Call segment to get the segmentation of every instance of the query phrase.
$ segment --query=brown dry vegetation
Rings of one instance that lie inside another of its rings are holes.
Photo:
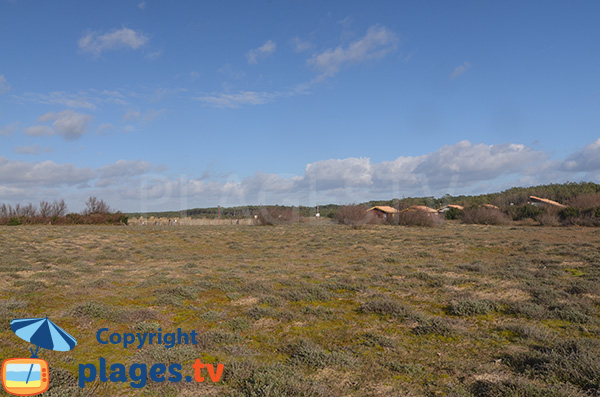
[[[78,339],[78,346],[70,352],[39,351],[50,364],[52,384],[48,395],[78,395],[77,366],[105,357],[109,363],[182,363],[184,376],[190,374],[194,359],[226,364],[222,383],[152,383],[139,391],[119,383],[95,383],[82,392],[98,395],[245,395],[268,396],[297,395],[333,396],[337,395],[568,396],[591,395],[600,391],[600,229],[467,225],[450,222],[435,228],[374,226],[363,230],[321,222],[265,227],[191,226],[187,227],[29,226],[0,227],[0,353],[4,358],[27,356],[29,345],[10,332],[9,323],[12,318],[48,316]],[[146,346],[140,350],[96,343],[95,334],[103,326],[114,332],[197,330],[200,335],[198,346]]]

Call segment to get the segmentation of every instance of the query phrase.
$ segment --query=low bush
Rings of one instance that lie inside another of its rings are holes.
[[[396,224],[404,226],[414,226],[429,227],[440,226],[443,222],[443,218],[439,214],[435,213],[428,213],[424,211],[401,211],[397,216],[397,220]]]
[[[498,305],[494,302],[486,299],[482,300],[464,299],[456,302],[452,302],[447,309],[449,314],[460,316],[480,315],[489,313],[498,310]]]
[[[375,313],[381,315],[388,315],[392,317],[405,318],[413,316],[413,311],[401,303],[397,301],[393,300],[389,298],[377,298],[364,303],[360,306],[359,311],[363,313]]]
[[[445,214],[445,219],[449,220],[453,220],[460,219],[461,215],[462,217],[463,210],[457,208],[453,208],[451,207]]]
[[[528,204],[517,206],[512,206],[508,207],[508,214],[514,221],[518,220],[529,219],[538,220],[538,217],[544,212],[544,208],[539,206],[535,206]]]
[[[346,205],[341,207],[340,207],[334,216],[334,220],[339,223],[350,226],[354,228],[359,228],[371,224],[379,223],[380,221],[373,213],[367,212],[367,207],[363,205]]]
[[[475,208],[470,208],[465,210],[461,218],[462,222],[469,224],[501,225],[505,225],[510,224],[511,220],[508,215],[500,211],[500,210],[482,207]]]
[[[600,226],[600,206],[598,207],[593,207],[581,209],[574,207],[568,207],[559,212],[559,216],[561,221],[563,225],[593,226]]]
[[[600,207],[600,193],[592,193],[590,194],[582,194],[574,197],[569,200],[568,204],[572,207],[582,209],[587,209],[596,207]]]
[[[559,226],[560,224],[560,219],[556,211],[548,210],[546,210],[537,216],[536,220],[539,221],[541,226]]]
[[[534,348],[527,352],[508,355],[503,359],[515,371],[540,379],[545,379],[573,384],[592,395],[600,394],[600,360],[598,360],[598,352],[600,348],[600,341],[591,339],[580,339],[561,342],[553,346]]]
[[[414,328],[413,328],[412,332],[417,335],[425,335],[429,334],[445,336],[449,336],[454,333],[453,329],[448,320],[449,319],[438,317],[429,317],[427,318],[423,318],[418,321],[418,325]]]

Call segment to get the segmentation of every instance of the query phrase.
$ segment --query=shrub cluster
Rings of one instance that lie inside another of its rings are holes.
[[[477,207],[473,208],[469,208],[465,210],[462,216],[463,223],[472,224],[499,225],[505,225],[510,223],[510,219],[508,215],[501,211],[497,209],[488,208],[482,207]]]
[[[374,214],[367,212],[367,207],[363,205],[357,205],[354,204],[350,205],[346,205],[339,208],[334,217],[334,220],[339,223],[350,226],[354,228],[358,228],[366,226],[366,225],[380,223],[380,221]]]
[[[443,219],[440,215],[436,214],[430,214],[426,212],[422,211],[402,211],[395,217],[391,218],[391,221],[395,224],[406,226],[420,226],[429,227],[438,226],[443,223]]]
[[[595,226],[600,226],[600,206],[589,206],[583,205],[579,207],[570,206],[562,210],[557,214],[560,220],[563,225]]]
[[[31,224],[51,224],[55,225],[78,224],[127,224],[128,218],[125,214],[119,212],[111,213],[109,207],[105,202],[94,197],[90,197],[86,203],[86,208],[81,214],[77,213],[67,213],[67,206],[64,200],[58,200],[51,203],[46,201],[40,202],[39,208],[32,204],[23,205],[17,204],[15,206],[4,204],[0,205],[0,225],[6,225],[13,226]]]

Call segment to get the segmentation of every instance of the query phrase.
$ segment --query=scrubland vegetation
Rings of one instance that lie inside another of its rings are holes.
[[[102,200],[92,196],[87,200],[85,209],[80,213],[68,213],[67,205],[64,200],[56,200],[51,203],[47,201],[41,201],[38,207],[30,203],[26,205],[17,204],[13,206],[5,204],[0,205],[0,225],[4,225],[15,226],[24,224],[28,225],[35,224],[50,224],[54,225],[77,224],[127,224],[127,216],[119,212],[112,212],[109,206]]]
[[[367,202],[359,204],[345,205],[328,204],[319,206],[320,217],[333,219],[339,223],[356,228],[365,227],[372,224],[381,224],[415,226],[439,226],[445,220],[457,220],[463,223],[497,225],[519,224],[549,226],[600,226],[600,184],[588,182],[533,186],[526,188],[512,188],[502,192],[472,196],[419,197]],[[257,217],[256,225],[275,225],[301,222],[316,215],[316,207],[272,205],[274,206],[251,206],[224,208],[198,208],[175,212],[129,213],[130,217],[151,217],[167,219],[181,217],[212,219],[220,218],[232,220]],[[464,206],[465,212],[453,208],[438,218],[415,211],[402,211],[416,205],[438,209],[450,204]],[[399,216],[383,220],[372,215],[366,214],[366,210],[374,206],[389,206],[402,212]],[[546,205],[535,206],[530,204],[531,195],[557,201],[568,207],[558,208]],[[481,207],[484,203],[494,205],[497,209]]]
[[[29,345],[10,332],[9,323],[12,318],[48,316],[76,337],[79,344],[70,352],[39,351],[51,365],[50,396],[137,394],[141,395],[318,396],[354,395],[547,396],[595,396],[600,390],[600,228],[465,225],[454,221],[432,228],[378,225],[356,229],[324,220],[267,227],[241,226],[190,227],[30,226],[0,227],[0,354],[4,357],[27,357]],[[182,363],[184,375],[196,358],[226,365],[221,383],[149,383],[137,391],[124,384],[95,382],[83,391],[77,387],[77,366],[95,360],[104,356],[111,363]],[[115,332],[171,332],[179,328],[198,331],[200,344],[176,346],[171,349],[149,344],[140,349],[98,345],[94,334],[104,326]]]

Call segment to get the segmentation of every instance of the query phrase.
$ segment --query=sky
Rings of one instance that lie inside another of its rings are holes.
[[[134,212],[261,204],[314,205],[332,203],[343,204],[398,197],[476,194],[500,191],[512,187],[571,181],[600,181],[600,2],[596,1],[422,1],[152,1],[68,1],[0,0],[0,203],[23,204],[65,199],[71,211],[81,211],[89,195],[104,199],[113,209]]]

